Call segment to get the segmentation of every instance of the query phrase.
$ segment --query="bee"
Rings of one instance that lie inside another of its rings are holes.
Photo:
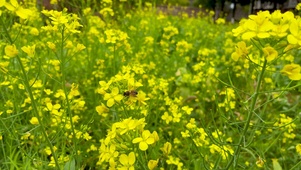
[[[126,91],[122,94],[126,97],[137,97],[138,92],[135,90],[128,90],[130,91]]]

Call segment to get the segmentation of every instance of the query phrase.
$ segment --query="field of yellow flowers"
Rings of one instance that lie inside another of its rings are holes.
[[[203,169],[301,169],[301,114],[300,95],[301,87],[301,19],[297,14],[301,4],[292,12],[276,12],[261,11],[242,20],[237,24],[229,24],[222,19],[212,20],[213,13],[196,13],[194,18],[184,13],[174,16],[157,11],[152,3],[139,4],[130,11],[125,0],[116,1],[104,0],[98,7],[91,5],[81,6],[72,10],[53,5],[51,10],[44,9],[33,0],[25,0],[21,3],[16,0],[0,0],[0,169],[62,169],[66,170],[113,169],[127,170],[142,169],[158,170]]]

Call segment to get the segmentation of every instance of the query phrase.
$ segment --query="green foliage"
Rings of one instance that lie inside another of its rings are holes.
[[[158,0],[157,4],[159,5],[162,4],[176,6],[188,6],[190,4],[189,0]]]
[[[300,116],[300,94],[301,78],[299,33],[301,20],[291,12],[283,13],[279,11],[271,14],[267,11],[259,13],[237,24],[230,24],[221,18],[213,22],[212,17],[213,13],[205,14],[201,12],[192,17],[185,13],[179,11],[178,16],[168,15],[153,8],[154,3],[127,1],[112,1],[108,0],[90,8],[97,1],[89,1],[90,5],[81,2],[65,1],[53,5],[54,10],[37,10],[36,4],[29,1],[19,4],[14,0],[0,5],[1,14],[0,19],[0,57],[0,169],[160,169],[282,169],[291,169],[300,167],[301,145],[299,131],[301,127]],[[65,9],[65,5],[70,5],[75,10]],[[168,7],[166,13],[173,9]]]

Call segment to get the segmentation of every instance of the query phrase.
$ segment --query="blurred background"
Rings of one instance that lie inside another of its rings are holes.
[[[278,9],[284,12],[289,10],[293,10],[296,6],[301,0],[112,0],[112,2],[115,7],[121,4],[125,5],[124,7],[131,9],[138,7],[143,7],[146,3],[150,3],[159,10],[163,11],[167,11],[171,14],[177,14],[181,11],[185,10],[188,14],[193,15],[200,11],[208,12],[210,11],[214,11],[214,19],[220,18],[224,18],[228,21],[239,21],[242,17],[246,18],[251,14],[255,14],[261,10],[266,10],[273,11]],[[47,9],[54,9],[53,2],[55,1],[56,3],[55,9],[57,9],[61,6],[62,7],[71,7],[68,9],[72,11],[81,10],[77,7],[85,8],[83,7],[101,7],[102,0],[88,0],[80,1],[76,0],[37,0],[38,3],[43,6]]]

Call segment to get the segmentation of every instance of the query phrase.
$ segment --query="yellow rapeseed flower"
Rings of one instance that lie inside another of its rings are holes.
[[[32,11],[28,9],[26,9],[20,6],[17,0],[10,0],[10,2],[9,3],[5,3],[5,6],[8,10],[13,12],[17,14],[16,15],[23,19],[25,19],[29,18],[30,15],[31,17]],[[4,2],[0,2],[0,6],[2,3]]]
[[[194,109],[187,106],[183,106],[182,109],[182,110],[186,112],[186,114],[190,115],[193,110]]]
[[[32,117],[30,121],[30,123],[34,125],[38,125],[39,123],[38,119],[36,118],[38,117]]]
[[[56,49],[56,45],[55,44],[51,42],[47,42],[47,46],[52,50],[55,51]]]
[[[99,13],[104,16],[106,17],[109,16],[114,16],[114,12],[112,8],[104,8],[100,10]]]
[[[179,32],[177,28],[172,26],[167,26],[169,27],[166,27],[162,30],[164,30],[163,38],[168,39],[169,39],[173,36],[179,34]]]
[[[141,91],[139,91],[137,95],[137,99],[138,103],[142,105],[146,105],[146,102],[144,102],[148,100],[151,98],[147,98],[145,93]]]
[[[169,112],[164,112],[164,115],[161,116],[161,119],[164,120],[165,120],[166,124],[169,124],[173,119],[174,118],[167,113]]]
[[[8,68],[9,62],[7,61],[5,62],[0,62],[0,71],[4,73],[5,75],[8,71],[7,66]]]
[[[296,64],[287,64],[289,65],[285,65],[283,69],[282,68],[281,73],[289,77],[289,79],[294,80],[301,80],[301,72],[300,74],[301,69],[300,65]]]
[[[301,144],[297,144],[296,147],[296,149],[297,153],[301,155]]]
[[[50,0],[50,4],[55,5],[59,4],[58,3],[58,1],[56,0]]]
[[[249,15],[249,19],[245,20],[243,20],[240,22],[240,26],[232,31],[235,37],[241,35],[242,39],[245,40],[249,40],[249,39],[257,37],[258,38],[266,38],[270,37],[270,29],[271,31],[274,27],[274,24],[270,21],[271,15],[269,12],[270,11],[261,11],[256,14],[258,15]]]
[[[39,34],[39,30],[36,28],[31,28],[29,32],[32,36],[33,35],[38,36]]]
[[[152,170],[156,168],[158,163],[158,159],[156,160],[149,160],[148,164],[148,168],[151,170]]]
[[[301,9],[301,3],[298,3],[295,8],[296,8],[296,10],[300,11]]]
[[[135,158],[136,160],[135,155],[135,153],[134,152],[130,152],[129,155],[123,154],[120,155],[119,160],[119,161],[122,165],[123,166],[119,168],[121,169],[132,170],[136,169],[134,168]]]
[[[176,47],[176,51],[177,51],[181,54],[179,55],[184,55],[182,54],[187,53],[191,48],[192,50],[192,44],[191,44],[184,40],[177,42]]]
[[[293,45],[297,45],[295,44],[301,45],[301,36],[300,38],[301,30],[301,18],[297,18],[299,19],[294,19],[292,20],[289,28],[290,32],[290,33],[287,37],[288,42]]]
[[[238,42],[236,47],[236,51],[232,53],[231,57],[234,61],[238,61],[238,59],[242,57],[246,57],[247,56],[249,52],[248,52],[251,47],[252,49],[252,46],[249,46],[247,47],[245,42],[243,41],[239,42]]]
[[[22,51],[23,51],[30,57],[34,57],[35,53],[35,45],[31,46],[25,46],[21,47]]]
[[[156,141],[155,140],[152,136],[149,130],[144,130],[142,133],[142,137],[140,137],[133,139],[132,143],[139,143],[139,149],[143,151],[146,151],[148,149],[148,145],[152,144]]]
[[[112,93],[106,93],[104,96],[104,100],[107,100],[107,105],[108,107],[112,107],[115,103],[115,102],[119,102],[123,99],[123,95],[119,94],[119,89],[116,87],[114,87],[111,92]]]
[[[265,11],[263,12],[261,11],[256,14],[258,15],[251,15],[249,16],[250,20],[249,20],[244,24],[248,27],[248,31],[245,32],[242,36],[243,39],[250,39],[254,37],[262,38],[266,38],[270,36],[269,32],[273,27],[274,26],[272,22],[270,20],[269,22],[270,15],[269,11]]]
[[[161,149],[160,147],[160,149],[163,153],[165,156],[169,155],[170,151],[171,153],[172,146],[170,142],[166,142]]]
[[[98,114],[103,116],[106,117],[107,116],[106,112],[107,114],[109,112],[109,108],[107,108],[104,104],[100,104],[102,105],[96,106],[96,110]]]
[[[76,49],[77,52],[84,50],[86,47],[82,44],[77,44]]]
[[[257,167],[262,168],[264,165],[266,161],[260,157],[259,157],[257,161],[256,162]]]
[[[225,24],[226,22],[224,18],[219,18],[214,22],[217,24]]]
[[[31,133],[30,132],[26,132],[26,133],[22,135],[21,140],[28,140],[31,135]]]
[[[266,47],[262,49],[264,54],[265,59],[269,62],[273,60],[278,56],[278,52],[272,47],[268,46],[269,47]]]
[[[52,154],[51,151],[50,147],[46,147],[44,150],[44,151],[48,156]],[[55,145],[53,148],[54,152],[58,149],[57,148]]]
[[[18,51],[15,45],[14,44],[12,45],[7,45],[4,50],[5,50],[6,57],[7,56],[11,58],[15,57],[18,53]]]
[[[176,165],[178,170],[184,169],[182,168],[183,164],[184,163],[180,162],[180,159],[176,157],[174,157],[170,155],[169,157],[168,155],[168,160],[166,160],[166,162],[169,166],[171,164]]]

